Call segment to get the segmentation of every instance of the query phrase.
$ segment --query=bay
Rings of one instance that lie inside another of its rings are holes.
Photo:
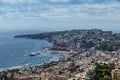
[[[59,59],[61,55],[57,54],[47,53],[47,52],[33,57],[27,56],[25,56],[25,54],[29,54],[30,53],[39,51],[44,49],[44,48],[52,45],[53,44],[43,40],[27,39],[18,39],[13,37],[18,34],[35,33],[33,32],[9,32],[9,33],[7,32],[5,33],[0,33],[0,68],[3,68],[15,66],[27,64],[29,63],[33,65],[45,63],[43,62],[47,62],[51,60],[55,60]]]

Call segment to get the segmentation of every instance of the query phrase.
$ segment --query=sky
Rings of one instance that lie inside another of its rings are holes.
[[[107,30],[120,30],[120,0],[0,0],[0,31],[9,30],[55,30],[74,29],[95,29],[95,28]]]

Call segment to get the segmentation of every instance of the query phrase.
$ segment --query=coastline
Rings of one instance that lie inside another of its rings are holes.
[[[14,38],[15,35],[20,34],[25,34],[25,32],[10,32],[8,33],[4,33],[0,34],[0,68],[5,68],[15,66],[23,65],[29,63],[38,64],[39,62],[39,60],[35,60],[39,58],[37,56],[35,57],[26,57],[25,54],[26,54],[42,50],[46,47],[50,46],[53,44],[45,40],[34,40],[30,39],[32,40],[28,39],[30,40],[26,39],[18,39]],[[40,62],[41,64],[43,59],[44,60],[46,60],[42,58],[42,61],[41,59]],[[43,57],[47,55],[42,55]],[[50,53],[45,53],[48,54]],[[30,31],[29,33],[31,33]]]
[[[46,40],[50,42],[53,42],[53,46],[50,46],[46,48],[44,50],[49,52],[53,51],[53,53],[63,54],[63,57],[61,58],[57,61],[52,61],[45,63],[41,64],[37,64],[33,66],[28,66],[30,65],[25,66],[21,69],[19,69],[19,73],[14,72],[15,76],[12,78],[16,78],[18,79],[24,76],[24,79],[28,79],[31,78],[31,80],[47,80],[45,79],[52,80],[69,80],[71,78],[81,79],[86,78],[87,74],[90,69],[92,65],[103,62],[109,64],[115,63],[119,61],[120,57],[120,56],[119,44],[118,46],[117,44],[118,48],[115,48],[116,46],[114,48],[109,46],[111,43],[111,45],[115,46],[118,42],[120,37],[119,36],[120,34],[111,33],[110,31],[92,30],[88,30],[78,31],[74,30],[72,31],[58,32],[49,33],[45,33],[29,35],[19,35],[14,38],[20,38],[35,39],[39,39]],[[106,48],[103,44],[103,43],[107,45],[108,48]],[[76,34],[79,35],[76,38]],[[74,33],[77,33],[75,34],[73,34],[73,31]],[[67,37],[66,39],[66,35],[67,33]],[[112,44],[113,42],[116,44]],[[81,36],[80,34],[81,32]],[[102,45],[101,43],[102,41]],[[110,44],[108,44],[109,42]]]
[[[32,65],[29,63],[27,63],[23,65],[13,66],[4,68],[0,68],[0,72],[11,70],[17,69],[21,69],[27,66],[29,67],[42,66],[46,64],[48,64],[52,62],[53,61],[47,61],[49,62],[44,62],[40,64],[36,64]],[[62,54],[62,59],[65,55],[64,54],[68,53],[64,51],[57,51],[53,50],[55,51],[49,50],[43,49],[45,50],[42,50],[43,53],[46,52],[53,54]],[[55,62],[59,62],[61,58],[57,59],[59,60],[54,60]],[[27,56],[29,56],[28,53]],[[36,54],[35,56],[37,56]],[[39,51],[38,50],[38,52],[39,52]],[[40,52],[40,54],[41,54],[41,53]],[[38,53],[38,55],[39,55],[39,54]],[[34,56],[33,55],[33,57],[34,57]]]
[[[15,69],[19,69],[24,68],[22,67],[26,65],[19,65],[21,66],[16,66],[4,68],[0,68],[0,72],[11,70]]]

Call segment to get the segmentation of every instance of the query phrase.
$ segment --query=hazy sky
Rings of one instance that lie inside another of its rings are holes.
[[[60,29],[58,30],[67,29],[77,29],[75,28],[83,29],[96,28],[110,30],[114,29],[115,30],[120,30],[120,0],[0,0],[0,31],[7,30],[43,30],[47,29],[49,30]]]

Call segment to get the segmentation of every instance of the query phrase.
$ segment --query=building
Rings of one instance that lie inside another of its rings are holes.
[[[27,76],[23,76],[17,75],[19,76],[14,76],[14,79],[17,80],[27,80],[28,79]]]
[[[112,70],[112,74],[111,72],[112,76],[112,79],[115,80],[120,80],[120,70],[119,69],[116,69]]]
[[[117,64],[115,65],[117,69],[120,69],[120,62],[117,62],[119,63],[115,63]]]

